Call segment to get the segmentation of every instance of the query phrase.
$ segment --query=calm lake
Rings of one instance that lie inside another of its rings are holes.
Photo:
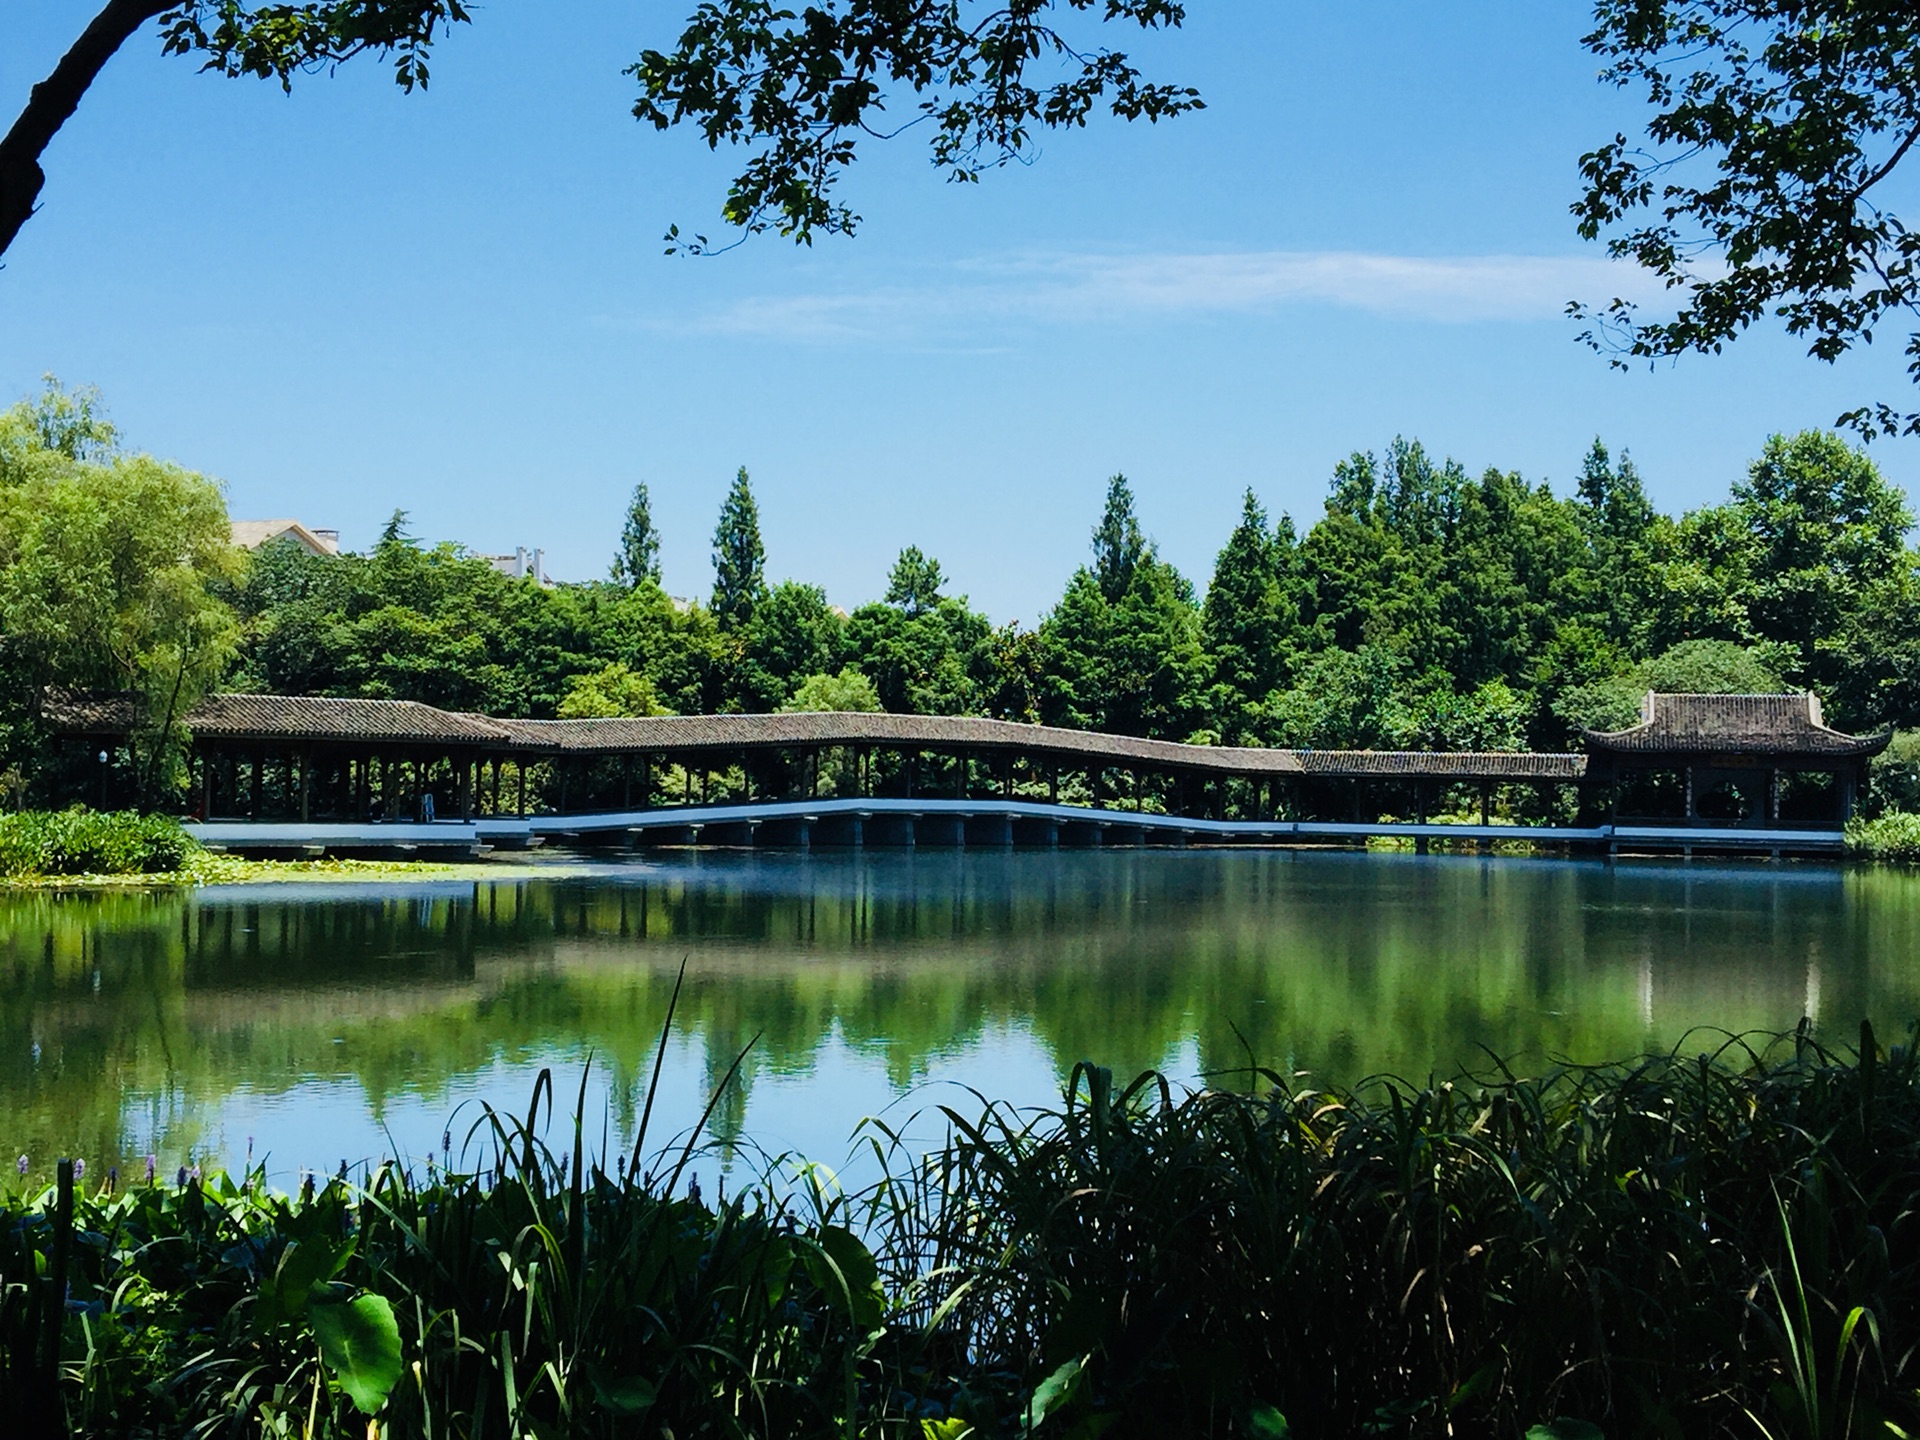
[[[1679,1043],[1693,1027],[1790,1029],[1804,1013],[1844,1043],[1866,1015],[1889,1036],[1920,1014],[1920,876],[1812,865],[1629,863],[1348,853],[1196,851],[696,853],[559,870],[529,862],[524,878],[372,886],[266,885],[148,893],[0,892],[0,1155],[81,1155],[94,1168],[244,1163],[249,1147],[277,1179],[397,1152],[423,1161],[450,1128],[456,1150],[483,1103],[523,1111],[537,1071],[551,1065],[567,1112],[590,1054],[587,1126],[592,1148],[630,1145],[677,969],[688,965],[650,1133],[662,1140],[689,1126],[739,1051],[754,1043],[710,1122],[735,1167],[758,1168],[761,1151],[794,1151],[839,1164],[862,1117],[878,1114],[923,1140],[938,1130],[937,1105],[979,1108],[968,1089],[1021,1104],[1050,1102],[1076,1059],[1193,1078],[1255,1060],[1345,1083],[1385,1071],[1416,1078],[1484,1064],[1489,1050],[1527,1066],[1618,1058]]]

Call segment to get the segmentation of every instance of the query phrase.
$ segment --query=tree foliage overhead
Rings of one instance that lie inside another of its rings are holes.
[[[1609,252],[1643,265],[1674,289],[1679,303],[1667,319],[1642,320],[1631,302],[1618,299],[1594,313],[1589,342],[1625,358],[1657,359],[1718,351],[1751,325],[1773,316],[1808,343],[1809,354],[1829,362],[1869,339],[1882,321],[1920,315],[1920,240],[1888,205],[1889,181],[1920,138],[1920,14],[1908,0],[1598,0],[1587,47],[1606,61],[1603,80],[1642,91],[1654,111],[1644,143],[1622,132],[1581,159],[1585,191],[1573,209],[1586,239],[1609,233]],[[1873,401],[1840,418],[1868,432],[1920,433],[1920,413]],[[1920,327],[1908,339],[1909,374],[1920,381]]]
[[[646,49],[627,71],[641,86],[634,115],[660,129],[693,124],[711,147],[738,146],[753,151],[722,204],[722,219],[746,235],[772,229],[808,243],[815,233],[852,233],[859,217],[837,197],[837,183],[863,143],[925,125],[935,163],[955,181],[976,181],[985,170],[1026,158],[1036,130],[1083,126],[1102,107],[1120,118],[1156,120],[1202,107],[1190,87],[1148,81],[1126,55],[1073,32],[1119,21],[1149,31],[1179,26],[1185,16],[1181,0],[1024,0],[1006,7],[952,0],[904,5],[892,0],[820,0],[797,13],[757,0],[708,0],[693,11],[672,50]],[[458,0],[107,0],[0,141],[0,254],[35,210],[45,180],[40,158],[111,57],[144,26],[157,21],[164,53],[201,59],[202,69],[227,76],[270,79],[289,89],[296,74],[323,72],[368,53],[392,61],[396,83],[408,91],[428,85],[430,49],[450,28],[471,21],[471,7]],[[669,249],[706,250],[705,236],[682,240],[674,228]]]
[[[860,217],[837,198],[837,184],[863,139],[886,138],[914,125],[928,127],[933,161],[955,182],[976,182],[983,171],[1025,158],[1035,130],[1081,126],[1101,106],[1120,118],[1155,121],[1202,107],[1200,95],[1190,87],[1148,81],[1124,53],[1088,44],[1061,27],[1060,19],[1091,11],[1097,22],[1125,22],[1150,30],[1178,26],[1185,17],[1180,0],[1022,0],[1011,5],[944,0],[905,5],[893,0],[818,0],[801,11],[778,9],[762,0],[709,0],[698,8],[672,52],[646,50],[629,71],[642,87],[634,115],[660,129],[690,122],[712,148],[738,145],[754,152],[731,186],[722,211],[725,221],[748,235],[771,229],[809,243],[814,233],[852,233]],[[707,250],[706,236],[682,240],[677,227],[668,233],[669,249]]]
[[[0,253],[4,253],[35,210],[45,177],[40,158],[111,57],[139,30],[157,19],[165,54],[203,56],[203,69],[231,76],[271,77],[287,89],[295,73],[322,71],[366,53],[393,58],[396,81],[407,91],[428,84],[427,52],[446,28],[471,18],[461,0],[283,0],[251,5],[242,0],[107,0],[48,77],[32,89],[27,104],[0,141]]]

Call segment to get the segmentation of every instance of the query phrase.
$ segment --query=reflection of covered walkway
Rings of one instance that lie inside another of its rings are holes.
[[[1825,729],[1812,696],[1650,696],[1641,727],[1588,737],[1590,755],[1286,750],[1185,744],[967,717],[818,713],[535,721],[494,719],[410,702],[216,694],[190,714],[193,811],[209,840],[248,849],[460,850],[571,838],[714,844],[864,844],[1335,843],[1382,835],[1486,842],[1506,838],[1624,847],[1732,844],[1764,849],[1830,849],[1868,758],[1886,744]],[[65,702],[49,709],[63,733],[88,745],[123,740],[132,712],[121,702]],[[1814,803],[1818,776],[1828,777],[1830,807]],[[1434,814],[1477,819],[1479,824],[1429,824]],[[1491,824],[1495,802],[1514,824]]]

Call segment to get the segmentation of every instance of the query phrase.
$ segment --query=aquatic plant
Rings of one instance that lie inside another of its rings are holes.
[[[99,812],[76,806],[60,811],[29,811],[0,815],[0,878],[41,876],[128,875],[177,872],[203,850],[175,818],[133,811]]]
[[[86,1190],[71,1179],[0,1206],[0,1379],[32,1385],[81,1434],[366,1433],[370,1411],[384,1436],[815,1435],[1398,1436],[1897,1435],[1920,1428],[1920,1083],[1913,1044],[1833,1053],[1804,1028],[1784,1037],[1733,1037],[1626,1065],[1327,1090],[1255,1066],[1195,1093],[1082,1065],[1057,1109],[947,1108],[948,1141],[916,1159],[900,1132],[873,1124],[866,1138],[885,1175],[852,1197],[816,1167],[781,1165],[760,1184],[709,1200],[692,1179],[696,1148],[591,1159],[579,1093],[560,1160],[542,1142],[553,1086],[545,1075],[524,1118],[485,1113],[454,1162],[420,1181],[397,1163],[275,1194],[259,1173]]]

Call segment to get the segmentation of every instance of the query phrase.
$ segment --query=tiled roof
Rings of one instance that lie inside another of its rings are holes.
[[[544,736],[566,753],[594,753],[826,745],[858,745],[1010,751],[1075,759],[1229,770],[1238,773],[1296,773],[1299,767],[1290,751],[1192,745],[974,717],[905,715],[886,713],[801,712],[787,713],[508,722],[529,740]]]
[[[1880,753],[1891,739],[1889,732],[1857,737],[1824,726],[1818,697],[1809,692],[1774,695],[1709,695],[1648,692],[1642,703],[1642,723],[1616,732],[1586,732],[1588,750],[1595,753],[1676,753],[1840,757],[1864,757]]]
[[[409,701],[216,693],[197,705],[186,720],[195,735],[232,740],[382,742],[593,755],[714,751],[831,745],[1026,754],[1081,764],[1137,765],[1246,776],[1296,775],[1569,782],[1586,774],[1587,756],[1570,754],[1325,751],[1195,745],[970,717],[820,712],[566,720],[520,720],[449,711]],[[1718,696],[1650,694],[1642,724],[1620,732],[1588,734],[1592,753],[1707,753],[1849,757],[1876,754],[1888,743],[1886,734],[1858,738],[1826,728],[1813,695]],[[134,711],[125,697],[48,696],[45,713],[57,728],[77,734],[125,733]]]
[[[195,735],[239,738],[359,739],[499,746],[512,738],[500,724],[484,717],[447,711],[413,701],[233,694],[214,694],[195,706],[187,721]]]
[[[1509,781],[1577,781],[1586,774],[1587,756],[1577,754],[1502,752],[1293,751],[1305,774],[1333,777],[1374,776],[1470,780],[1481,779]]]
[[[412,701],[222,693],[206,697],[187,715],[186,724],[195,735],[228,739],[378,741],[499,746],[512,744],[512,735],[501,724],[481,716],[450,712]],[[128,697],[49,695],[44,709],[54,727],[69,733],[125,734],[136,712]]]

